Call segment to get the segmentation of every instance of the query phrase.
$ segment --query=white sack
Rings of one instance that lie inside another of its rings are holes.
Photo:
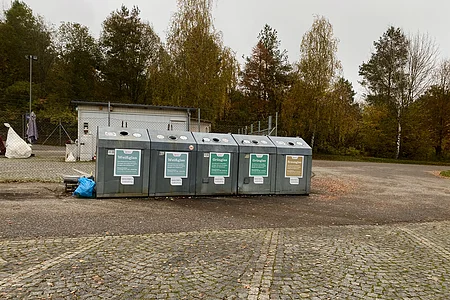
[[[6,151],[5,156],[8,158],[27,158],[31,156],[32,150],[30,146],[18,135],[8,123],[4,123],[5,126],[9,128],[8,130],[6,142],[5,141]]]
[[[67,156],[65,160],[67,162],[76,162],[76,158],[74,156],[72,152],[70,152]]]

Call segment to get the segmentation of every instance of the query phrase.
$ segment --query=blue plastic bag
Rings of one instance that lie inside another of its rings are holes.
[[[78,186],[75,191],[74,190],[73,196],[83,197],[84,198],[91,198],[94,196],[94,192],[95,182],[91,179],[84,177],[80,177],[78,180],[79,185]]]

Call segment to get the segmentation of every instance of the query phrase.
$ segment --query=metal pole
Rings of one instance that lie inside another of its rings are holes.
[[[198,132],[201,132],[201,120],[200,122],[201,116],[201,112],[199,107],[198,110],[198,117],[197,115],[198,121]]]
[[[29,117],[31,117],[32,105],[32,62],[33,58],[32,55],[29,55],[30,67],[30,84],[29,101]]]
[[[277,136],[278,126],[278,112],[276,112],[276,118],[275,123],[276,121],[275,128],[275,136]]]
[[[59,140],[60,142],[59,144],[61,147],[62,143],[62,133],[61,129],[62,125],[61,123],[61,119],[59,119]]]
[[[268,135],[270,135],[272,127],[272,116],[269,116],[268,123]]]
[[[26,115],[22,114],[22,136],[25,140],[25,136],[26,120]]]
[[[250,126],[250,134],[253,134],[253,122]]]
[[[108,101],[108,127],[110,127],[110,114],[111,108],[110,101]],[[122,126],[123,128],[123,125]]]
[[[185,131],[190,131],[190,123],[191,113],[189,109],[187,111],[188,115],[187,130]]]
[[[258,134],[261,130],[261,121],[258,121]]]

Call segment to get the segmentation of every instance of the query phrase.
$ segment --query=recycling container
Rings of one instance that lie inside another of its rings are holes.
[[[242,135],[234,134],[232,135],[238,145],[239,161],[239,166],[237,184],[237,190],[238,194],[275,194],[276,160],[276,147],[267,136]]]
[[[237,194],[238,151],[238,146],[231,134],[208,133],[192,132],[197,144],[197,161],[196,184],[196,195],[200,196],[207,195],[232,195]]]
[[[276,176],[275,194],[304,194],[308,195],[310,192],[312,165],[312,149],[303,139],[291,137],[276,137],[270,136],[269,138],[276,147],[277,151]]]
[[[99,127],[97,134],[97,154],[95,175],[96,185],[96,194],[98,198],[113,197],[148,197],[149,193],[148,189],[150,164],[150,142],[148,132],[144,129],[104,127]]]
[[[151,156],[149,190],[149,196],[180,196],[195,195],[195,178],[197,155],[197,146],[191,132],[171,131],[162,131],[148,130],[151,143]]]

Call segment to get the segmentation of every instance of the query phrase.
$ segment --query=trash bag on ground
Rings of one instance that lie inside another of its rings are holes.
[[[93,198],[94,196],[94,190],[96,183],[92,179],[84,177],[80,177],[78,180],[78,186],[75,190],[73,194],[73,196],[77,196],[83,198]]]
[[[6,147],[6,151],[5,156],[8,158],[27,158],[31,156],[32,150],[30,146],[16,133],[10,125],[9,123],[4,123],[5,126],[9,128],[8,130],[7,137],[5,145]]]

